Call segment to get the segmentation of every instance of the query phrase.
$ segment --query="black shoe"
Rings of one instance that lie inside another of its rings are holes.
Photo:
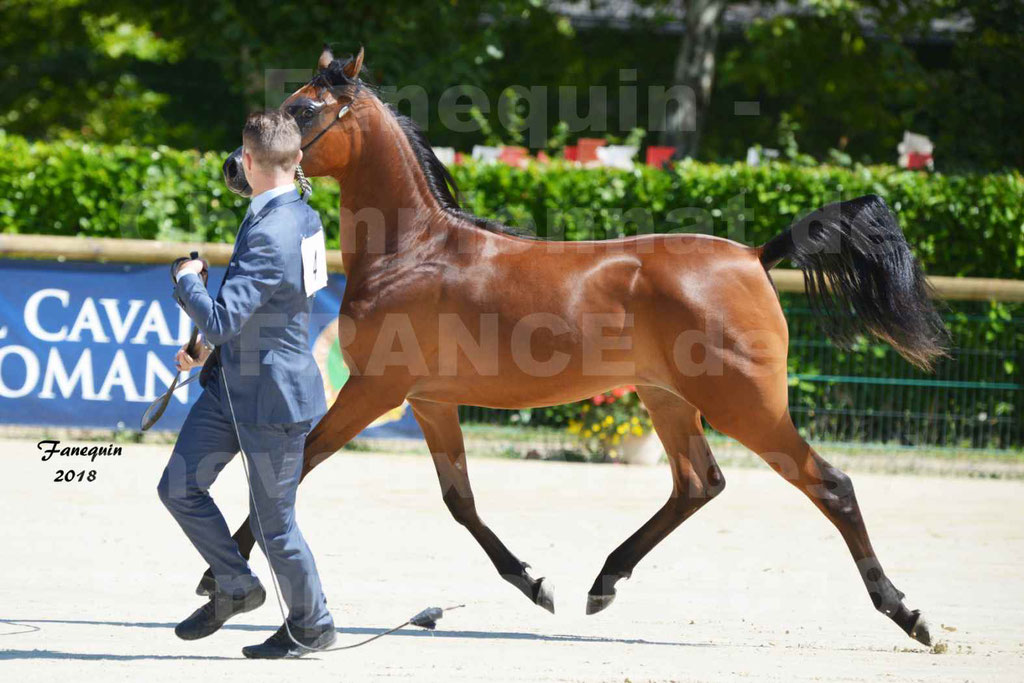
[[[221,628],[226,621],[235,615],[254,610],[261,606],[265,601],[266,593],[262,585],[257,585],[242,597],[238,598],[222,593],[216,593],[208,602],[175,627],[175,635],[184,640],[195,640],[209,636]]]
[[[195,591],[198,596],[207,596],[211,597],[217,592],[217,584],[214,576],[211,570],[208,569],[202,577]]]
[[[290,625],[282,625],[277,632],[262,644],[244,647],[241,651],[245,657],[252,659],[267,659],[298,658],[314,652],[328,648],[334,644],[337,638],[336,631],[333,624],[328,627],[305,629]],[[288,627],[292,633],[289,637]],[[294,642],[292,638],[299,643]]]

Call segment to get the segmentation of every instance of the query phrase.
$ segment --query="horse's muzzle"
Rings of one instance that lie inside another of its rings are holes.
[[[251,195],[252,190],[245,176],[242,166],[242,149],[240,146],[228,156],[223,165],[222,170],[225,183],[230,190],[235,193],[247,197]]]

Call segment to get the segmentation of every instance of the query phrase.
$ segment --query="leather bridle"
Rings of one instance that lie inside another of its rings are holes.
[[[349,113],[359,91],[358,88],[349,103],[342,106],[338,111],[337,115],[326,125],[310,140],[301,146],[300,149],[303,153],[316,142],[347,114]],[[300,194],[304,197],[312,196],[312,188],[311,184],[305,175],[300,164],[296,166],[295,175],[300,188]]]
[[[350,111],[351,106],[351,102],[341,107],[334,119],[320,130],[311,140],[300,147],[300,151],[304,152],[312,145],[316,142]]]

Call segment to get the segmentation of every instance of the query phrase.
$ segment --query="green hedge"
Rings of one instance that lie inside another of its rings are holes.
[[[621,218],[620,212],[637,206],[652,212],[655,231],[678,230],[702,220],[710,220],[714,234],[757,245],[770,239],[798,216],[831,201],[875,192],[885,198],[898,214],[908,240],[932,274],[1019,278],[1024,270],[1024,177],[1019,173],[951,176],[904,171],[888,166],[849,168],[833,167],[805,167],[774,163],[764,167],[685,163],[668,172],[646,168],[628,172],[599,169],[582,170],[537,166],[521,171],[502,166],[461,166],[455,173],[466,194],[468,207],[479,215],[509,217],[514,224],[534,220],[540,233],[549,230],[568,239],[602,238],[631,234],[637,230],[635,223]],[[597,220],[593,229],[565,207],[586,207]],[[670,211],[682,207],[697,209],[683,223],[666,221]],[[741,234],[730,231],[730,218],[744,216]]]
[[[765,242],[798,215],[830,201],[872,192],[882,195],[897,212],[910,242],[932,274],[1018,278],[1024,268],[1024,176],[1017,172],[985,175],[944,175],[902,171],[892,167],[804,167],[775,163],[762,167],[685,163],[670,172],[643,167],[631,172],[602,169],[577,170],[555,164],[519,170],[499,165],[462,165],[453,170],[472,212],[534,227],[540,234],[568,239],[601,238],[637,232],[636,211],[640,211],[640,230],[692,230],[737,238],[749,244]],[[0,132],[0,232],[231,241],[247,201],[228,192],[219,175],[224,154],[66,142],[34,143]],[[329,226],[337,218],[338,189],[331,181],[317,181],[313,203]],[[736,232],[736,217],[744,216],[743,232]],[[671,211],[686,208],[686,217],[674,217]]]

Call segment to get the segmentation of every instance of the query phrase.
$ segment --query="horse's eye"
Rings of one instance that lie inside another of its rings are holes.
[[[315,112],[315,108],[311,106],[307,106],[302,110],[301,115],[304,119],[312,118]]]

